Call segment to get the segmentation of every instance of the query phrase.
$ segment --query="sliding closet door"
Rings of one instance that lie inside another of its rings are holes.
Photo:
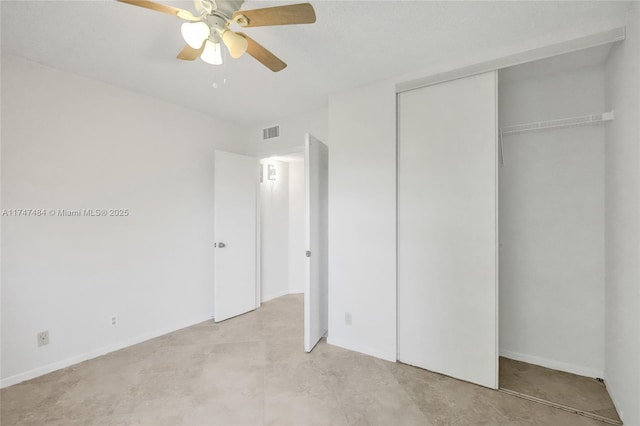
[[[406,363],[492,388],[497,388],[497,160],[497,72],[491,72],[401,93],[398,97],[399,138],[398,143],[398,359]]]

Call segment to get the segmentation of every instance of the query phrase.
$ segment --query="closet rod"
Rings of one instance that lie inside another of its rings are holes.
[[[500,129],[502,136],[506,136],[516,134],[548,129],[563,128],[602,123],[603,122],[614,120],[614,111],[602,113],[582,116],[559,119],[507,126]]]

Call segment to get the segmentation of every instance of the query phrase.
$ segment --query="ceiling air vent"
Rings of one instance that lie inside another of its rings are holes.
[[[280,133],[279,132],[279,125],[278,125],[262,129],[262,140],[268,140],[276,138],[278,138]]]

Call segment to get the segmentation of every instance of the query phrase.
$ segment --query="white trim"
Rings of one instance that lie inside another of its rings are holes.
[[[281,297],[286,295],[291,294],[288,290],[285,290],[280,292],[265,296],[262,299],[262,303]]]
[[[626,27],[621,27],[541,47],[468,66],[454,70],[444,72],[433,75],[396,84],[396,91],[401,92],[415,89],[486,72],[522,64],[598,46],[609,44],[624,40],[626,35]]]
[[[495,189],[494,196],[495,220],[494,224],[495,230],[494,258],[495,278],[495,315],[494,319],[495,323],[494,337],[495,343],[493,354],[495,358],[495,372],[494,389],[499,389],[499,354],[500,328],[499,311],[500,272],[500,262],[499,240],[500,242],[499,227],[500,223],[499,214],[500,163],[501,131],[499,125],[499,73],[494,71],[495,81],[495,90],[494,94],[495,98],[495,125],[494,168],[494,181]]]
[[[400,185],[400,177],[399,173],[400,167],[400,103],[400,93],[395,93],[396,111],[395,124],[396,128],[395,155],[395,233],[395,280],[396,295],[395,306],[396,311],[395,346],[395,359],[397,362],[400,358],[400,329],[401,325],[400,304],[400,247],[399,243],[400,225],[399,219]]]
[[[594,378],[603,378],[603,371],[587,367],[567,363],[531,355],[514,352],[501,349],[500,352],[500,356],[510,359],[540,366],[579,375]]]
[[[58,361],[18,374],[0,380],[0,388],[4,388],[28,380],[86,361],[121,349],[126,348],[163,335],[207,321],[211,321],[213,315],[208,315],[205,317],[186,321],[175,326],[168,327],[144,334],[125,340],[108,345],[103,347]]]
[[[392,362],[396,362],[396,356],[395,352],[388,352],[380,351],[365,347],[333,339],[332,340],[329,335],[327,339],[327,343],[336,346],[352,351],[358,352],[367,355],[377,358]]]
[[[262,227],[261,228],[262,216],[261,200],[262,194],[262,184],[261,177],[267,178],[262,174],[263,166],[261,160],[257,158],[257,170],[258,174],[256,178],[256,235],[255,239],[256,243],[255,251],[256,261],[256,269],[255,273],[256,281],[256,295],[255,299],[256,309],[261,308],[262,294],[262,241],[261,237]]]

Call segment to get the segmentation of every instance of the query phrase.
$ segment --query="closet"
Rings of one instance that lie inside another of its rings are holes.
[[[397,99],[398,117],[398,361],[403,362],[535,401],[542,402],[615,424],[620,421],[601,381],[604,368],[604,236],[605,125],[616,113],[606,103],[606,59],[612,43],[602,43],[545,58],[399,91]]]

